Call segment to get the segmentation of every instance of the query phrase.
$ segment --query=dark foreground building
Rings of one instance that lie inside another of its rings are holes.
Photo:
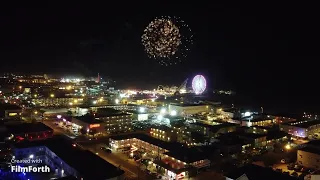
[[[89,151],[83,149],[77,145],[72,143],[71,141],[67,140],[62,137],[56,137],[50,139],[39,141],[27,141],[16,144],[13,150],[16,159],[27,159],[31,157],[34,159],[41,159],[43,164],[49,166],[51,171],[56,173],[61,177],[68,177],[72,176],[77,179],[84,180],[124,180],[124,171],[116,167]]]

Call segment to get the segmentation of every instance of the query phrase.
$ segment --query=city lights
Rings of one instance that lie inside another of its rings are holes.
[[[290,150],[291,149],[291,145],[289,144],[288,143],[285,147],[285,149]]]
[[[139,113],[144,113],[145,112],[145,108],[144,107],[140,107],[139,111],[141,112]]]
[[[253,114],[250,112],[245,112],[244,115],[245,117],[250,116]]]
[[[118,104],[119,104],[119,99],[115,99],[115,103]]]
[[[178,113],[174,110],[173,109],[170,113],[171,116],[176,116],[177,114]]]
[[[164,108],[163,107],[160,111],[161,115],[162,114],[166,113],[166,109]]]
[[[50,94],[50,97],[53,98],[56,96],[54,94]]]

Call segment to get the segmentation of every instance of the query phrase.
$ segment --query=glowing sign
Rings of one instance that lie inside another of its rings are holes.
[[[90,124],[89,128],[95,128],[100,127],[100,124]]]

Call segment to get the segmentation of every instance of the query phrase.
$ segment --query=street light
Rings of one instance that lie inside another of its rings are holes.
[[[54,94],[50,94],[50,97],[53,98],[56,96]]]
[[[291,148],[290,144],[287,144],[285,147],[285,149],[290,150]]]

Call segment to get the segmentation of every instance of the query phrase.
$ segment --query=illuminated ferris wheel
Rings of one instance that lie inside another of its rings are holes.
[[[202,75],[197,75],[193,78],[192,83],[192,87],[195,94],[201,94],[205,91],[206,87],[206,80],[204,76]]]

